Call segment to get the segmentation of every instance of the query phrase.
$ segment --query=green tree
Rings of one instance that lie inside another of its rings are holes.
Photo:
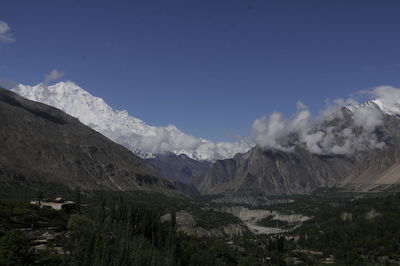
[[[29,264],[31,257],[29,251],[30,246],[29,242],[24,233],[18,230],[12,230],[7,232],[4,236],[0,238],[0,265],[3,266],[26,265]]]
[[[215,255],[219,261],[230,265],[233,264],[233,265],[237,264],[237,263],[234,250],[227,244],[222,240],[218,239],[214,241],[214,242],[210,249]]]
[[[192,266],[212,266],[216,265],[216,261],[215,258],[212,253],[209,252],[205,250],[199,250],[193,254],[192,255],[190,259],[189,265]]]
[[[76,188],[75,193],[75,198],[76,208],[78,212],[79,213],[80,213],[81,199],[81,193],[79,188]]]
[[[92,220],[87,217],[82,215],[75,214],[71,216],[68,226],[69,231],[71,235],[71,241],[69,247],[73,259],[71,265],[91,265],[93,260],[94,238],[94,233],[93,229],[94,225]]]
[[[43,200],[43,196],[44,198],[43,193],[42,191],[38,191],[37,194],[37,200],[39,203],[40,205]]]

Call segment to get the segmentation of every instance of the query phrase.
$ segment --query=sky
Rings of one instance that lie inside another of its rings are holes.
[[[60,80],[71,80],[117,109],[127,109],[130,114],[156,126],[175,125],[184,132],[214,141],[227,141],[238,135],[247,136],[254,120],[278,110],[288,117],[296,111],[296,102],[300,100],[315,113],[324,108],[326,100],[346,97],[358,91],[385,85],[400,87],[400,1],[283,1],[248,0],[156,1],[53,1],[41,0],[35,1],[1,0],[0,8],[0,84],[21,84],[34,85],[41,82],[55,83]]]

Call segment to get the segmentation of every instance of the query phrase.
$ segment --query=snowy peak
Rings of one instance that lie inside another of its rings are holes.
[[[384,113],[394,116],[396,116],[400,115],[400,102],[396,102],[391,105],[385,105],[383,101],[381,99],[377,99],[373,101]]]
[[[33,87],[22,85],[18,85],[13,91],[28,99],[44,103],[56,107],[77,118],[83,123],[104,134],[105,131],[112,131],[117,129],[126,132],[142,135],[151,136],[155,136],[155,131],[154,127],[148,126],[141,120],[130,116],[126,110],[120,111],[113,109],[105,103],[103,99],[94,96],[87,92],[71,81],[56,83],[58,84],[51,86],[47,86],[42,83]]]
[[[368,108],[376,110],[378,110],[382,111],[382,110],[379,105],[374,102],[377,100],[371,100],[373,101],[368,101],[364,103],[360,104],[349,105],[345,106],[346,109],[352,112],[353,112],[361,108]]]
[[[386,86],[381,86],[374,88],[371,92],[371,93],[374,97],[374,98],[373,102],[385,113],[394,116],[399,116],[400,114],[400,89],[390,86],[384,85]]]
[[[125,146],[142,157],[147,158],[159,153],[172,152],[178,155],[185,154],[193,159],[200,160],[211,160],[228,158],[239,152],[244,152],[250,149],[252,145],[245,142],[236,142],[232,143],[224,142],[216,143],[203,139],[196,138],[181,131],[173,125],[169,125],[165,127],[157,127],[151,126],[139,119],[132,116],[125,110],[115,110],[107,104],[103,99],[94,96],[71,81],[67,81],[48,86],[42,83],[34,86],[19,85],[11,90],[31,100],[47,104],[62,110],[72,116],[76,117],[83,123],[106,136],[116,142]]]
[[[362,104],[356,105],[351,105],[344,107],[352,112],[353,112],[361,108],[369,108],[373,110],[378,110],[384,113],[385,114],[393,116],[400,116],[400,102],[394,102],[390,105],[383,103],[385,102],[381,99],[373,99],[375,100],[368,101]]]

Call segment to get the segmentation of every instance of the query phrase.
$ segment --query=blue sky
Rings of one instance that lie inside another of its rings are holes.
[[[126,109],[133,115],[152,125],[158,126],[172,124],[192,135],[216,141],[229,140],[232,134],[247,135],[254,120],[277,109],[287,115],[295,113],[297,100],[301,100],[315,112],[323,108],[325,100],[348,96],[354,92],[382,85],[400,86],[400,1],[237,1],[233,0],[221,1],[212,0],[192,1],[44,1],[1,0],[0,9],[0,21],[7,22],[15,42],[0,42],[0,79],[33,85],[43,81],[46,74],[56,68],[66,75],[60,80],[72,80],[94,95],[104,98],[107,103],[118,109]]]

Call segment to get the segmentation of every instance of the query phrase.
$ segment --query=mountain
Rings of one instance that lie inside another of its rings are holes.
[[[400,186],[400,108],[382,108],[382,102],[372,101],[364,104],[342,108],[325,120],[318,123],[305,133],[290,134],[279,140],[286,145],[279,148],[263,147],[259,144],[246,153],[238,154],[231,159],[217,160],[198,183],[198,188],[201,193],[208,194],[229,193],[250,190],[263,192],[267,194],[287,194],[308,193],[319,187],[325,187],[340,186],[346,189],[358,191],[366,191],[387,189]],[[305,142],[300,142],[301,138],[307,140],[324,134],[325,138],[318,138],[320,142],[312,146]],[[327,147],[332,149],[327,153]]]
[[[0,88],[0,178],[1,182],[0,191],[3,195],[9,193],[16,192],[21,188],[29,189],[38,188],[47,184],[59,184],[72,188],[80,188],[84,190],[116,190],[120,191],[137,190],[160,192],[168,194],[178,194],[172,184],[147,167],[143,161],[126,148],[113,142],[99,133],[84,125],[76,119],[53,107],[28,100],[10,91]]]
[[[197,189],[193,184],[189,184],[174,180],[172,183],[176,189],[185,195],[190,197],[192,198],[197,197],[201,195],[199,191]]]
[[[84,124],[103,134],[103,135],[135,152],[142,157],[146,158],[153,157],[157,154],[168,152],[178,155],[185,154],[192,159],[199,160],[211,160],[229,158],[239,152],[244,152],[251,148],[251,144],[244,142],[236,142],[232,143],[224,142],[216,143],[200,138],[196,138],[181,131],[171,124],[165,127],[156,127],[148,125],[141,120],[129,115],[127,111],[123,111],[115,110],[105,103],[103,99],[94,96],[71,81],[67,81],[48,86],[42,83],[35,86],[18,85],[11,90],[28,99],[35,101],[44,103],[62,110],[68,114],[79,119]]]
[[[172,153],[163,153],[165,154],[160,154],[153,158],[146,159],[145,162],[151,166],[152,166],[154,170],[161,174],[168,179],[173,180],[179,181],[185,183],[191,183],[195,179],[205,174],[210,167],[212,163],[208,161],[194,160],[184,154],[177,155]]]
[[[216,161],[204,177],[197,188],[204,194],[217,194],[231,191],[252,190],[260,190],[268,194],[289,194],[308,193],[318,187],[334,186],[355,167],[356,161],[352,157],[342,156],[334,156],[313,154],[306,150],[299,147],[294,152],[288,152],[266,149],[256,146],[248,152],[244,154],[237,154],[233,159],[220,160]]]
[[[382,134],[386,134],[385,143],[385,147],[382,149],[370,149],[357,154],[361,163],[347,176],[340,182],[340,186],[355,191],[377,191],[395,189],[400,188],[400,108],[397,110],[393,108],[390,109],[384,108],[384,122],[382,128]]]

